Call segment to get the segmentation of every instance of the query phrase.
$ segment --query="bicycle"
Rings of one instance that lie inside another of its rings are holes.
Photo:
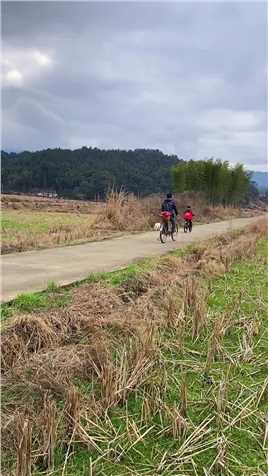
[[[184,233],[187,233],[187,231],[192,232],[192,221],[190,220],[185,220],[184,225]]]
[[[161,243],[165,243],[168,237],[170,236],[173,241],[175,241],[175,230],[173,230],[171,219],[172,214],[169,212],[162,212],[161,214],[162,222],[160,228],[160,239]]]

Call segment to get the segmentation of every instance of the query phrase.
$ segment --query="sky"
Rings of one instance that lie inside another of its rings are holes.
[[[7,151],[36,150],[57,147],[76,149],[82,146],[120,149],[153,148],[186,159],[220,158],[233,164],[240,162],[251,170],[267,170],[267,2],[200,2],[63,2],[2,2],[2,149]]]

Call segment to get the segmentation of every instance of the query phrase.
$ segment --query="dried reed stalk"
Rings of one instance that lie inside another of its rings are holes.
[[[32,425],[29,419],[25,418],[23,414],[19,414],[17,418],[17,423],[16,428],[18,445],[17,443],[17,457],[16,476],[31,476],[32,472],[31,473],[32,460],[31,456],[32,438]]]
[[[43,422],[43,438],[44,444],[43,455],[44,467],[50,470],[54,471],[54,458],[56,439],[57,429],[56,410],[56,406],[55,402],[49,399],[47,393],[44,399]]]

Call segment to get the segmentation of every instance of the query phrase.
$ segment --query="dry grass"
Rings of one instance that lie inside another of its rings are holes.
[[[129,231],[139,231],[151,229],[152,223],[150,220],[150,215],[145,206],[145,202],[139,199],[134,196],[123,191],[118,192],[112,189],[107,195],[104,211],[98,218],[97,225],[102,228]]]
[[[154,224],[159,221],[159,217],[161,206],[164,196],[152,196],[140,199],[131,194],[122,191],[110,190],[107,195],[104,212],[97,220],[98,227],[106,226],[104,228],[128,231],[141,231],[151,229]],[[177,206],[181,223],[183,222],[182,217],[184,211],[187,205],[191,205],[196,215],[195,221],[199,223],[207,223],[215,221],[227,220],[231,218],[246,217],[252,216],[263,213],[265,209],[241,209],[230,207],[219,206],[215,207],[209,206],[200,194],[186,192],[188,193],[174,194]]]
[[[129,303],[128,321],[133,318],[133,323],[141,316],[159,314],[159,299],[161,303],[162,313],[165,317],[166,323],[174,323],[181,311],[190,316],[193,339],[199,337],[201,330],[206,324],[207,313],[206,306],[208,290],[201,286],[198,278],[192,274],[197,271],[210,276],[218,274],[228,270],[230,266],[235,260],[252,256],[255,252],[257,242],[261,234],[266,232],[267,226],[263,220],[250,235],[242,235],[234,240],[226,237],[224,246],[220,242],[219,246],[207,248],[195,248],[186,260],[174,257],[164,257],[159,268],[126,281],[119,290],[113,289],[96,284],[86,284],[74,291],[72,302],[69,307],[36,316],[32,315],[23,315],[17,318],[4,332],[2,338],[2,369],[8,368],[32,353],[58,345],[75,342],[85,335],[89,336],[95,334],[97,330],[111,322],[110,315],[120,315],[125,307],[125,303]],[[174,288],[167,290],[168,283],[173,283]]]
[[[27,315],[25,316],[21,316],[16,319],[12,326],[3,333],[1,345],[2,347],[2,369],[11,367],[16,363],[27,358],[28,355],[33,352],[37,352],[43,348],[57,344],[58,340],[58,334],[56,331],[57,326],[62,327],[60,322],[54,322],[44,316],[37,316]],[[53,328],[53,324],[55,324],[55,328]]]
[[[75,212],[69,212],[63,213],[42,211],[24,210],[19,211],[15,210],[2,210],[2,253],[19,252],[31,249],[46,248],[69,244],[102,239],[111,235],[111,232],[98,230],[93,226],[97,215],[92,213],[88,215]]]
[[[2,201],[2,253],[7,253],[42,248],[46,248],[75,243],[97,240],[114,236],[115,233],[132,232],[151,230],[155,223],[159,221],[159,214],[164,196],[152,196],[140,199],[123,191],[110,190],[107,194],[106,202],[92,202],[57,199],[50,199],[20,195],[16,196],[4,195]],[[183,193],[175,196],[180,218],[186,206],[190,203],[196,215],[195,221],[199,223],[205,223],[233,218],[253,216],[264,212],[264,209],[249,210],[219,207],[208,207],[202,196],[192,193]]]
[[[140,445],[151,435],[170,435],[177,444],[161,454],[161,459],[156,453],[154,466],[148,466],[144,474],[153,475],[198,474],[198,455],[213,450],[214,456],[205,474],[230,474],[228,468],[233,462],[229,457],[229,444],[226,434],[228,429],[237,428],[254,416],[267,392],[267,383],[247,394],[246,389],[240,388],[235,399],[229,400],[232,372],[244,362],[252,362],[256,340],[260,332],[260,323],[256,318],[235,320],[232,314],[209,315],[207,306],[209,290],[202,280],[227,272],[235,261],[253,256],[259,239],[267,232],[267,224],[263,221],[247,233],[234,238],[227,236],[214,241],[214,245],[196,247],[186,258],[165,257],[156,269],[129,280],[116,290],[100,284],[88,284],[76,289],[71,303],[64,309],[51,312],[20,316],[3,331],[2,341],[4,381],[2,390],[17,394],[18,398],[4,404],[3,447],[8,454],[8,449],[16,449],[18,474],[29,476],[33,467],[52,472],[55,465],[55,449],[60,444],[66,449],[61,474],[66,474],[70,456],[81,444],[96,455],[90,470],[92,475],[98,464],[114,463],[132,457],[134,449],[141,451]],[[213,365],[217,361],[228,362],[228,372],[220,377],[218,385],[211,392],[203,390],[196,403],[191,396],[192,376],[202,372],[210,382]],[[238,346],[227,351],[224,347],[224,337],[238,329],[242,337]],[[128,411],[128,403],[142,400],[139,419]],[[110,418],[113,408],[124,409],[119,428]],[[262,446],[267,446],[267,420],[263,417],[262,434]],[[171,377],[177,395],[174,401],[167,400]],[[200,415],[198,425],[191,420],[194,407]],[[170,355],[174,349],[183,356],[177,363]],[[202,416],[205,407],[216,413],[214,417]],[[219,433],[212,432],[214,419]],[[65,402],[63,409],[57,405],[60,400]],[[193,346],[197,341],[199,346],[197,352]],[[204,340],[209,340],[209,345],[203,345]],[[190,361],[189,355],[197,357]]]
[[[107,322],[111,313],[116,309],[120,309],[123,303],[117,291],[106,287],[102,287],[98,284],[90,285],[86,284],[74,291],[71,304],[67,308],[59,309],[47,313],[41,312],[37,316],[32,314],[22,315],[13,320],[11,324],[6,327],[2,335],[1,349],[2,351],[2,370],[5,370],[28,358],[30,354],[37,353],[43,350],[77,342],[84,336],[89,340],[95,337],[102,325],[104,314]]]
[[[32,443],[32,431],[31,422],[26,418],[24,419],[20,414],[17,419],[17,461],[16,476],[32,476],[31,464],[32,454],[31,455]]]
[[[59,198],[49,198],[20,194],[16,195],[8,194],[2,194],[1,199],[2,209],[17,210],[26,210],[50,212],[65,213],[75,213],[96,214],[102,206],[102,202],[85,201],[79,200],[75,200]]]
[[[48,394],[45,394],[43,404],[43,411],[41,416],[42,420],[42,432],[43,446],[41,449],[41,453],[39,457],[41,461],[43,469],[50,471],[54,471],[55,461],[55,450],[57,438],[57,431],[58,427],[57,412],[55,401],[48,397]]]

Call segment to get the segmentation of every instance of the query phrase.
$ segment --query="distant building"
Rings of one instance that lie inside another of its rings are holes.
[[[37,191],[33,191],[32,195],[35,195],[39,197],[53,198],[57,198],[58,197],[58,193],[57,195],[56,191],[48,190],[44,190],[40,191],[40,189],[37,193]]]

